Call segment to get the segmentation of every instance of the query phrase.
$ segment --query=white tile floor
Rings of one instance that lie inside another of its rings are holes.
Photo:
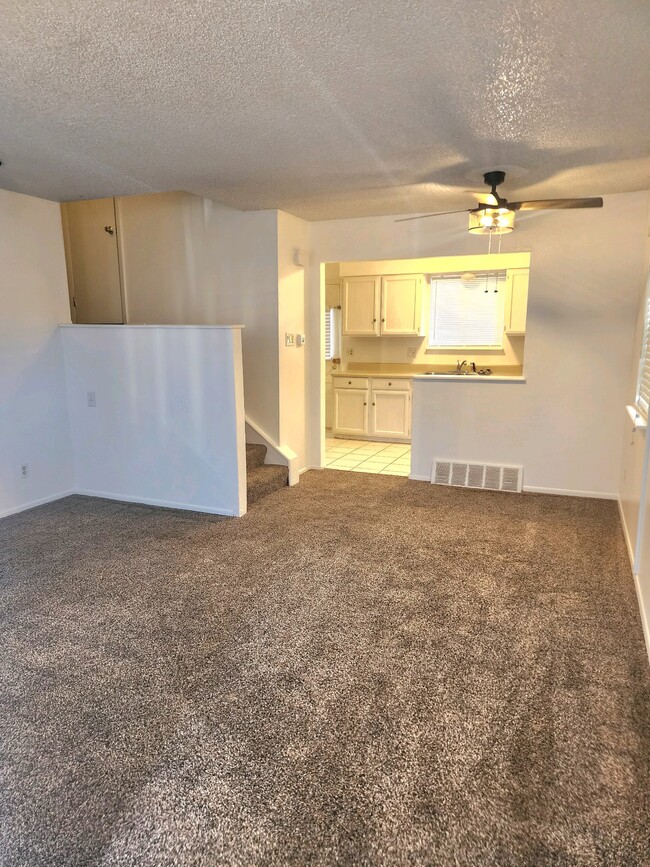
[[[333,438],[329,433],[326,437],[326,448],[325,463],[328,468],[369,473],[408,476],[410,471],[411,451],[410,444],[393,443]]]

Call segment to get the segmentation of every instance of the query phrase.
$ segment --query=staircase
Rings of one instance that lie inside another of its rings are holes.
[[[274,464],[265,464],[267,449],[265,445],[246,443],[247,482],[247,502],[249,507],[264,497],[273,492],[280,489],[288,484],[288,467]]]

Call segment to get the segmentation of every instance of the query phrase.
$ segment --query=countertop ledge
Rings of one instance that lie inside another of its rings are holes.
[[[428,374],[416,374],[411,377],[418,381],[443,381],[466,382],[490,382],[513,383],[525,383],[527,378],[523,376],[493,375],[465,375],[443,374],[430,375]]]

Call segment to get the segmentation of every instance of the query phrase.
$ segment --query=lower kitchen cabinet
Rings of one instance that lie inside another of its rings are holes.
[[[368,411],[369,393],[368,389],[337,388],[335,381],[334,394],[334,423],[333,432],[341,434],[354,435],[365,435],[368,431],[369,412]]]
[[[373,389],[371,395],[370,418],[370,433],[375,436],[388,438],[405,439],[410,437],[410,413],[411,393],[406,391],[386,391]]]
[[[370,439],[402,441],[409,440],[411,424],[411,384],[409,379],[369,378],[347,376],[334,378],[334,417],[332,431],[334,435],[361,436]]]

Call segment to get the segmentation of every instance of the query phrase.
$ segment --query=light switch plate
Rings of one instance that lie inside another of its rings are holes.
[[[285,333],[285,346],[288,347],[292,347],[295,345],[294,340],[294,334],[292,333]]]

